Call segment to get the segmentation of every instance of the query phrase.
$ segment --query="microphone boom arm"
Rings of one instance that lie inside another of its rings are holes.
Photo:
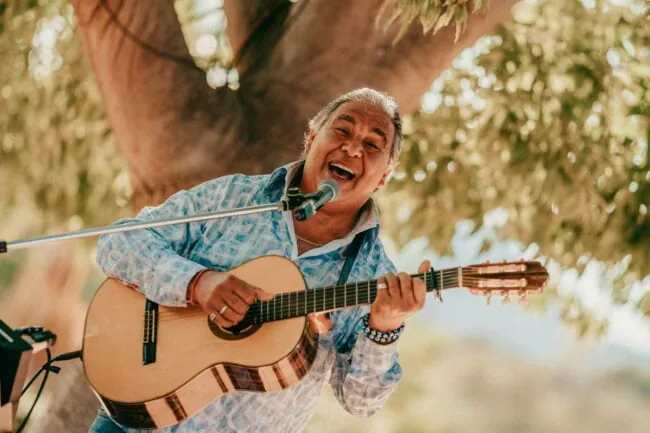
[[[0,254],[6,253],[10,250],[26,248],[57,241],[80,238],[152,228],[176,224],[196,222],[209,220],[248,215],[272,211],[281,211],[294,210],[298,219],[298,208],[307,202],[312,202],[316,193],[308,194],[301,193],[298,188],[290,188],[287,199],[274,204],[252,206],[172,218],[168,219],[126,223],[118,225],[110,225],[105,227],[84,229],[70,232],[8,242],[0,240]]]

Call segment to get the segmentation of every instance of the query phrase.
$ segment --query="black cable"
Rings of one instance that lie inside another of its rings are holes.
[[[27,390],[42,372],[46,370],[54,370],[54,374],[59,372],[59,367],[53,366],[51,365],[58,361],[70,360],[77,358],[81,358],[81,351],[74,351],[66,353],[60,355],[50,360],[48,357],[48,362],[45,363],[32,377],[29,381],[24,387],[21,393],[21,398]]]
[[[60,371],[60,367],[52,365],[54,362],[73,359],[77,358],[81,358],[81,351],[75,351],[62,354],[52,359],[51,355],[51,351],[48,347],[46,350],[48,360],[32,377],[24,387],[21,393],[21,397],[44,370],[45,374],[33,403],[31,407],[20,426],[15,433],[21,433],[25,426],[43,391],[46,381],[50,372],[58,373]]]
[[[51,352],[49,348],[46,349],[48,359],[47,363],[36,373],[32,379],[28,384],[23,390],[21,394],[22,395],[28,387],[43,370],[45,370],[45,374],[33,403],[30,409],[27,414],[23,420],[21,425],[16,431],[16,433],[21,433],[26,425],[32,412],[36,405],[36,404],[40,397],[49,374],[51,369],[47,368],[51,362]]]
[[[82,352],[83,351],[79,350],[78,351],[74,351],[65,353],[57,356],[50,362],[53,363],[59,361],[69,360],[79,358],[83,357],[82,356]]]

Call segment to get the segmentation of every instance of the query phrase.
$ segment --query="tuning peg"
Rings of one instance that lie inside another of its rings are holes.
[[[502,295],[501,304],[509,304],[511,300],[510,299],[510,291],[505,290],[500,294]]]
[[[435,296],[437,303],[443,303],[443,299],[440,290],[435,290]]]
[[[486,299],[486,305],[489,306],[491,305],[491,300],[492,294],[490,291],[488,294],[487,292]]]

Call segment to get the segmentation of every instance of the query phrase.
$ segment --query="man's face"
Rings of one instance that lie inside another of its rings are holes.
[[[301,185],[304,192],[312,192],[316,190],[319,182],[325,179],[333,179],[341,185],[342,196],[329,207],[353,206],[357,208],[364,204],[376,189],[384,184],[390,170],[390,154],[395,132],[391,119],[384,111],[367,103],[355,101],[342,104],[332,114],[319,131],[311,131],[305,145],[307,153]]]

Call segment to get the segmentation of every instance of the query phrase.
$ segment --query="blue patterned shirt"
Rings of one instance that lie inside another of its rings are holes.
[[[188,283],[197,272],[207,268],[226,271],[257,257],[265,255],[280,255],[290,259],[299,266],[307,283],[308,289],[336,284],[345,260],[343,250],[359,232],[368,230],[347,282],[375,279],[395,269],[378,238],[379,226],[376,206],[372,202],[348,236],[298,255],[291,212],[269,212],[260,214],[161,227],[102,236],[98,242],[97,261],[107,275],[135,286],[151,300],[167,306],[185,306]],[[211,432],[260,432],[289,433],[302,431],[313,414],[323,386],[329,382],[337,399],[349,413],[359,416],[370,416],[382,407],[391,392],[396,388],[402,374],[397,355],[397,341],[386,346],[375,343],[363,335],[361,318],[369,311],[369,305],[330,312],[333,329],[319,336],[319,346],[314,364],[304,378],[295,385],[282,391],[263,393],[238,391],[222,396],[190,419],[159,431],[180,433]],[[288,183],[301,163],[297,162],[279,168],[269,175],[249,176],[238,174],[213,179],[191,189],[177,192],[160,206],[144,208],[135,219],[125,219],[117,223],[167,218],[226,209],[277,203],[285,196]]]

